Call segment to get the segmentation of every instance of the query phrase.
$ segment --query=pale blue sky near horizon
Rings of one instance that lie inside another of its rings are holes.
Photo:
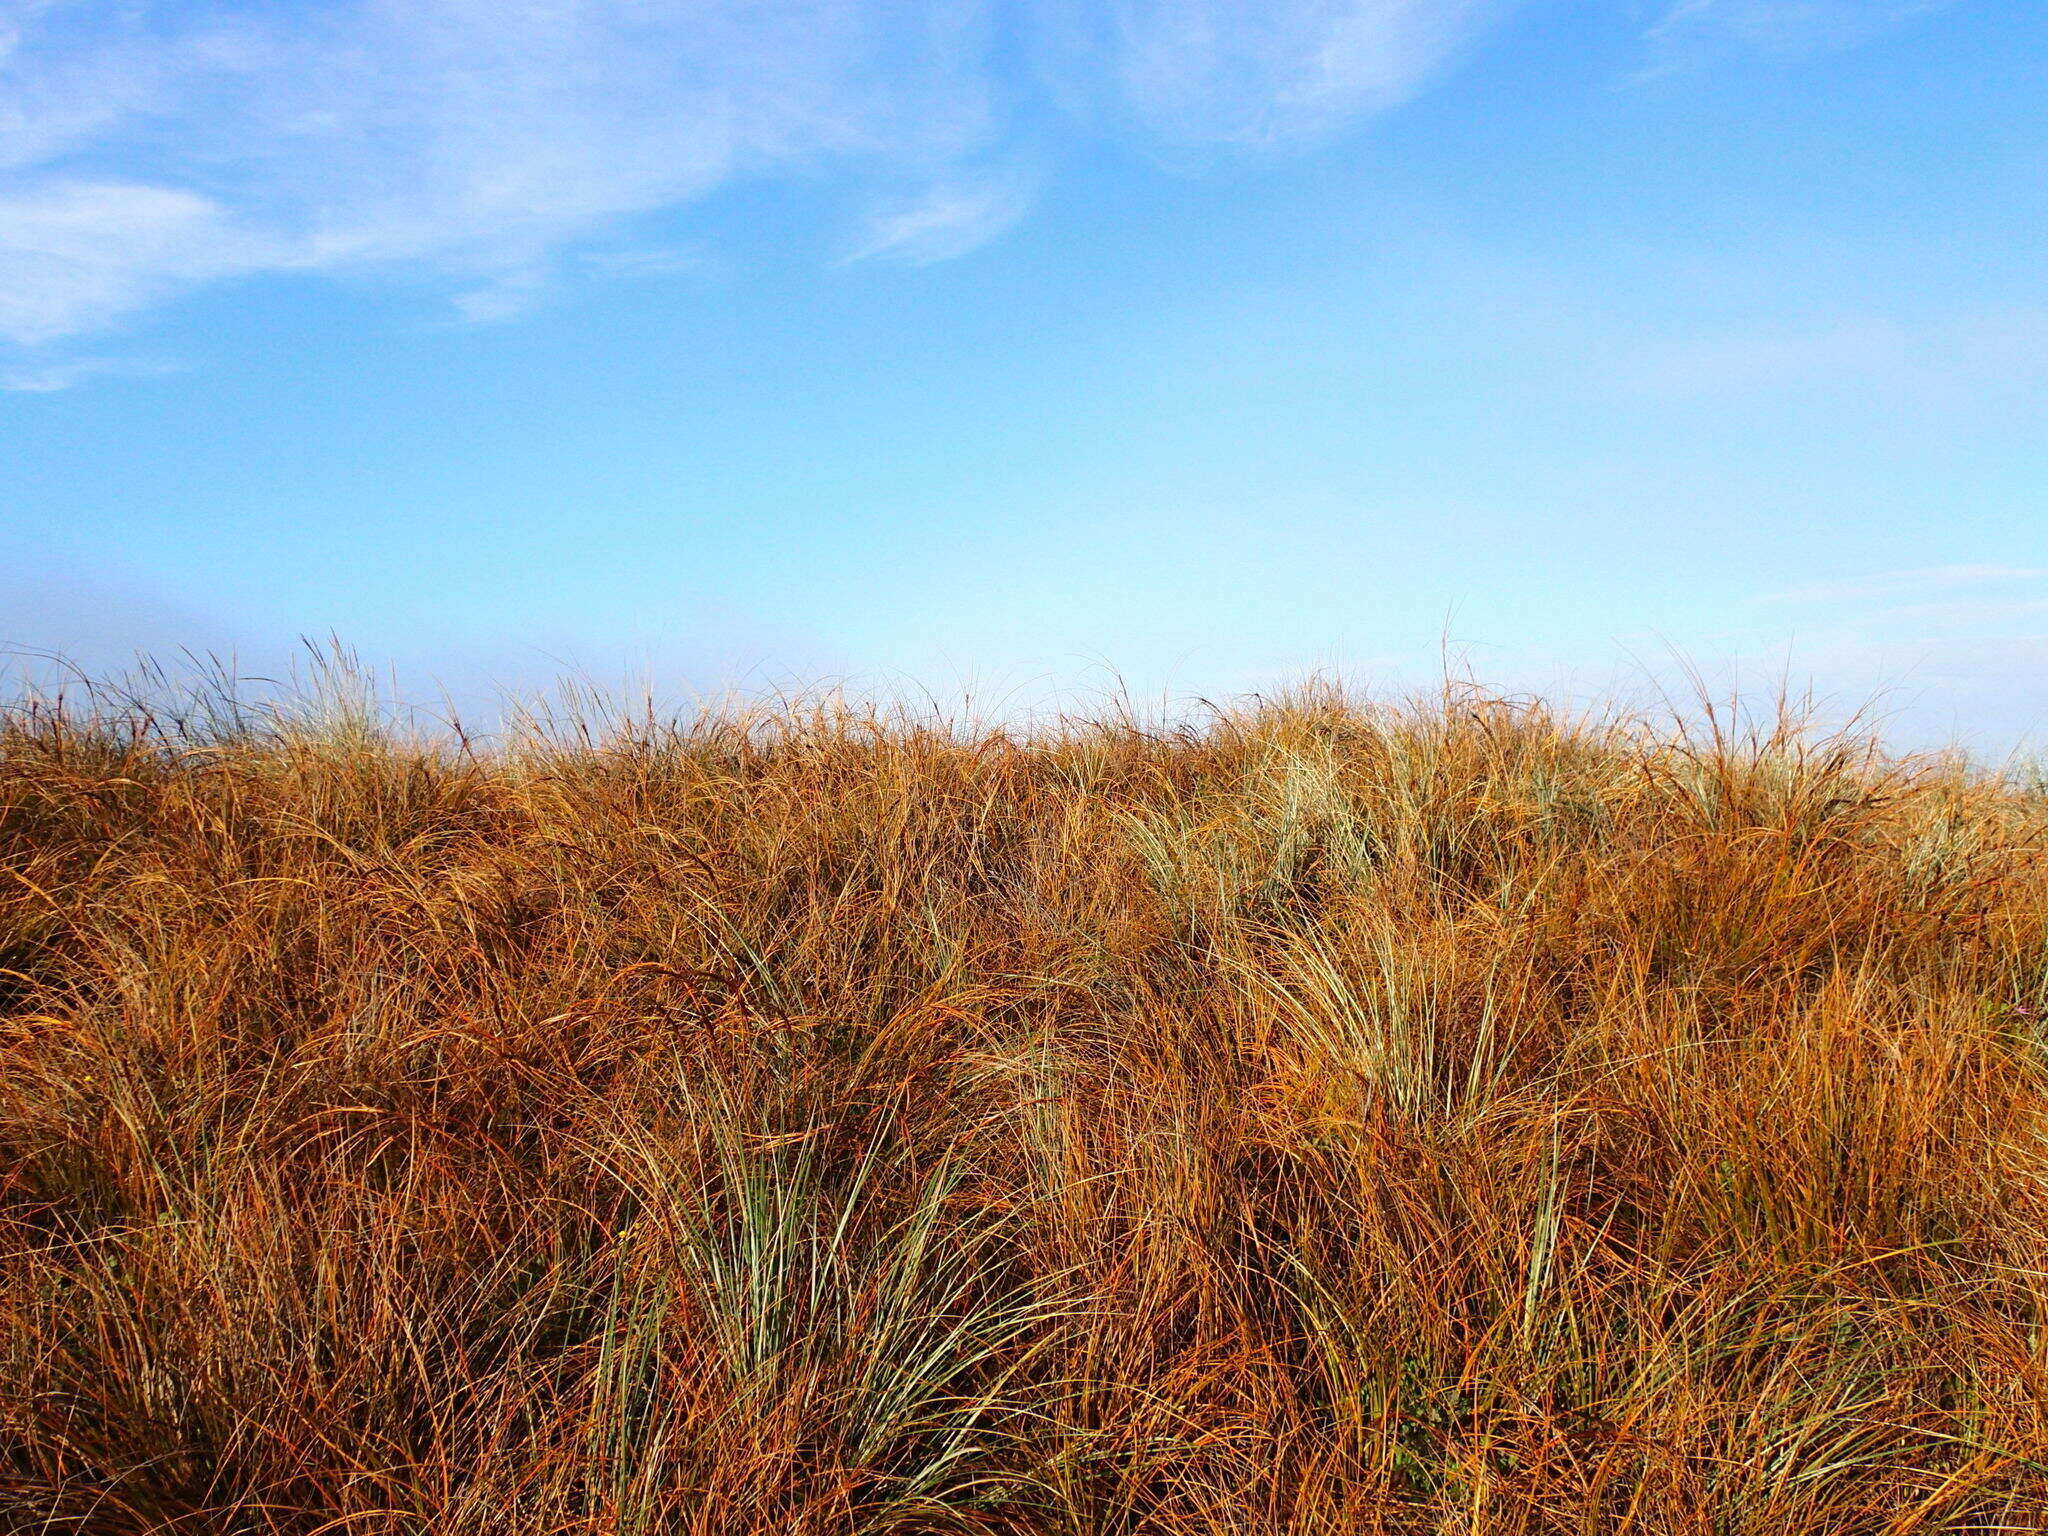
[[[1896,736],[2002,748],[2048,727],[2048,7],[2012,0],[1005,0],[926,6],[847,0],[0,1],[0,645],[104,668],[189,647],[274,671],[302,637],[336,635],[415,694],[533,687],[567,667],[678,693],[825,681],[999,701],[1124,685],[1141,696],[1230,696],[1325,670],[1378,689],[1426,683],[1448,645],[1500,686],[1594,692],[1670,675],[1674,655],[1753,689],[1787,675],[1841,707],[1876,694]]]

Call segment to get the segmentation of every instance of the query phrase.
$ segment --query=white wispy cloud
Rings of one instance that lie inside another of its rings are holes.
[[[289,263],[290,253],[240,223],[214,200],[187,189],[122,181],[49,178],[14,193],[0,193],[0,336],[31,345],[103,328],[144,305],[191,286],[239,272]]]
[[[1508,8],[1507,0],[1266,0],[1261,5],[1232,0],[1123,0],[1107,9],[1118,75],[1132,111],[1151,128],[1176,141],[1272,145],[1320,137],[1364,114],[1388,110],[1415,95],[1469,36]]]
[[[68,355],[0,365],[0,393],[45,394],[63,392],[91,380],[106,378],[152,378],[183,371],[182,364],[155,357]]]
[[[1667,346],[1639,366],[1636,381],[1653,393],[1686,395],[1737,393],[1751,395],[1818,388],[1884,393],[1918,402],[1955,401],[1989,390],[2048,386],[2048,309],[2020,307],[1909,321],[1882,315],[1854,315],[1803,324],[1736,329],[1692,337]]]
[[[460,318],[498,320],[532,307],[568,275],[657,274],[675,245],[641,240],[634,221],[763,176],[851,180],[862,215],[838,244],[855,255],[926,263],[959,257],[997,237],[1027,213],[1039,177],[1018,168],[1033,112],[1128,124],[1164,143],[1262,148],[1307,143],[1407,101],[1443,72],[1464,43],[1523,0],[963,0],[933,7],[864,0],[350,0],[291,7],[239,0],[0,0],[0,341],[45,366],[69,340],[108,331],[204,285],[264,273],[337,273],[439,283]],[[1680,0],[1656,29],[1664,39],[1711,27],[1758,42],[1918,8],[1922,0]]]
[[[993,124],[973,7],[912,23],[866,0],[525,0],[362,0],[289,13],[235,4],[94,6],[82,0],[44,0],[16,13],[0,63],[0,338],[31,346],[107,328],[172,295],[211,281],[256,271],[408,268],[446,276],[466,313],[482,319],[514,311],[546,289],[564,247],[613,232],[636,214],[688,202],[738,178],[820,162],[946,164],[984,144]]]
[[[714,264],[702,250],[694,247],[665,245],[649,246],[641,245],[605,250],[591,250],[578,253],[578,264],[583,270],[597,277],[624,279],[653,278],[702,273]]]
[[[880,199],[873,205],[846,259],[888,258],[920,265],[954,259],[987,244],[1018,222],[1030,208],[1037,178],[1015,168],[972,175],[949,176],[909,195]]]
[[[1014,117],[1032,106],[989,52],[999,30],[1039,56],[1038,81],[1067,76],[1036,105],[1111,110],[1173,140],[1276,144],[1324,133],[1410,97],[1502,0],[1127,0],[1106,9],[1078,0],[970,0],[933,8],[854,0],[346,0],[319,7],[272,7],[249,0],[18,0],[0,7],[0,342],[34,351],[114,328],[180,294],[214,282],[265,272],[384,273],[441,282],[464,318],[501,319],[540,301],[565,272],[655,272],[667,258],[583,255],[585,245],[631,250],[635,217],[688,204],[743,179],[831,170],[870,187],[865,218],[844,242],[855,254],[924,263],[957,257],[996,237],[1027,212],[1036,177],[1014,168]]]
[[[2021,567],[1989,563],[1961,563],[1883,572],[1841,580],[1812,583],[1762,596],[1758,601],[1774,604],[1829,604],[1889,602],[1902,598],[1925,599],[1929,594],[2002,588],[2048,581],[2048,568]]]
[[[1937,741],[1948,735],[1974,736],[1980,745],[1993,747],[2029,740],[2048,745],[2048,568],[1964,562],[1820,580],[1755,598],[1758,622],[1743,647],[1752,671],[1768,665],[1820,680],[1837,704],[1852,708],[1873,702],[1877,716],[1892,718],[1895,739]]]
[[[1650,30],[1651,38],[1671,63],[1673,55],[1715,45],[1735,45],[1777,52],[1795,52],[1854,44],[1888,28],[1951,4],[1954,0],[1673,0]]]

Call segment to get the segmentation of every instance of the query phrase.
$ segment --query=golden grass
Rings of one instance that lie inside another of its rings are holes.
[[[1851,739],[1581,720],[1452,690],[1425,705],[1374,709],[1314,691],[1169,730],[1118,718],[1006,735],[829,703],[525,733],[488,751],[411,739],[357,714],[171,720],[143,709],[17,707],[0,727],[0,1525],[11,1531],[652,1536],[890,1532],[1803,1536],[2048,1530],[2047,796],[1951,759],[1895,760]]]

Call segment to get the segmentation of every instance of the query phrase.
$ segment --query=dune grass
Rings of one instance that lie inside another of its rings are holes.
[[[520,731],[486,749],[407,736],[360,709],[304,714],[21,704],[0,720],[0,1529],[84,1533],[474,1533],[479,1536],[1005,1532],[1069,1536],[1494,1533],[1786,1536],[2048,1530],[2048,795],[2011,777],[1799,729],[1582,719],[1459,690],[1393,709],[1314,690],[1167,728],[1117,716],[1008,734],[829,701]]]

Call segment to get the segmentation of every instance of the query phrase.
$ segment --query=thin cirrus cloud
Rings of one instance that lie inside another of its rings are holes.
[[[1958,601],[1958,594],[1980,594],[1970,602],[1980,607],[1982,593],[2008,594],[2014,589],[2048,581],[2048,569],[1982,563],[1945,565],[1884,572],[1860,578],[1812,584],[1762,596],[1759,601],[1771,604],[1825,605],[1876,604],[1884,611],[1904,611],[1893,606],[1904,600],[1918,607],[1937,595],[1947,607]],[[1990,601],[1990,606],[2005,606],[2005,600],[1995,596]],[[2024,604],[2031,612],[2040,605],[2031,599]]]
[[[118,357],[83,355],[63,355],[0,367],[0,390],[24,394],[44,394],[62,392],[97,378],[120,377],[140,378],[157,377],[182,371],[177,363],[145,357]]]
[[[1235,0],[1186,0],[1115,8],[1111,33],[1119,83],[1137,119],[1169,140],[1274,145],[1324,135],[1363,115],[1390,110],[1417,94],[1472,34],[1510,8],[1504,0],[1275,0],[1247,5]]]
[[[242,272],[292,265],[297,259],[283,243],[240,224],[215,200],[184,189],[117,180],[54,178],[0,198],[0,335],[30,347],[103,328],[132,311],[196,285]]]
[[[1650,393],[1686,396],[1723,394],[1755,399],[1783,392],[1823,390],[1885,395],[1915,405],[1970,402],[1997,393],[2048,388],[2048,308],[2016,307],[1909,321],[1883,315],[1849,315],[1815,325],[1741,330],[1691,338],[1664,348],[1636,372],[1636,382]]]
[[[1870,702],[1878,717],[1912,718],[1912,735],[1936,737],[1970,723],[1980,738],[2048,746],[2048,569],[1994,564],[1955,564],[1882,572],[1768,594],[1757,600],[1771,621],[1750,658],[1826,680],[1836,703],[1852,709]]]
[[[104,329],[176,293],[223,278],[263,271],[430,270],[455,286],[462,311],[484,319],[514,309],[544,287],[562,250],[651,210],[689,202],[739,178],[826,159],[944,165],[987,140],[991,126],[987,83],[971,64],[980,41],[972,19],[905,23],[860,0],[785,0],[773,5],[655,0],[364,0],[312,10],[233,4],[128,6],[111,15],[88,0],[43,0],[24,17],[0,66],[0,113],[12,150],[0,187],[0,336],[29,347]],[[74,81],[99,81],[117,108],[83,115],[63,105]]]
[[[241,0],[143,0],[112,9],[88,0],[19,0],[0,26],[0,340],[32,353],[114,328],[195,287],[265,272],[382,273],[445,283],[460,314],[482,320],[519,312],[569,270],[589,271],[578,248],[627,236],[635,216],[685,205],[742,180],[827,168],[870,189],[866,216],[841,244],[855,256],[926,263],[960,256],[1004,232],[1028,211],[1038,182],[1009,145],[1022,106],[990,52],[997,32],[1023,39],[1064,82],[1055,98],[1093,97],[1162,140],[1269,145],[1315,137],[1412,96],[1504,0],[1132,0],[1099,9],[1076,0],[995,0],[929,9],[869,0],[357,0],[315,7]]]
[[[1793,52],[1848,44],[1953,2],[1949,0],[1673,0],[1650,30],[1651,42],[1661,50],[1682,50],[1719,43]]]
[[[846,258],[932,263],[968,254],[1025,218],[1043,181],[1029,116],[1047,110],[1168,145],[1275,148],[1315,141],[1413,98],[1450,66],[1462,46],[1526,0],[972,0],[928,8],[868,0],[267,0],[0,0],[0,350],[0,387],[51,388],[77,339],[115,329],[192,289],[267,272],[369,275],[440,284],[458,316],[482,322],[524,312],[564,278],[652,274],[672,260],[669,246],[637,259],[633,221],[763,177],[836,175],[864,211],[835,243]],[[1839,41],[1947,0],[1673,0],[1651,31],[1653,49],[1711,36],[1762,46]],[[1703,372],[1748,366],[1739,356],[1692,359]],[[999,37],[1028,67],[997,56]]]
[[[918,265],[953,259],[979,248],[1017,223],[1028,211],[1036,189],[1036,177],[1019,167],[942,179],[909,196],[878,200],[872,207],[845,260],[854,261],[886,256]]]

